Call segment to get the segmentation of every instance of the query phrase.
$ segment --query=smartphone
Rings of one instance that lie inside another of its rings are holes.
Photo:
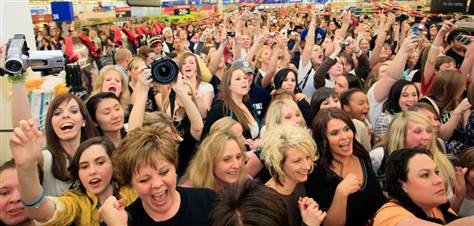
[[[419,28],[415,26],[416,27],[413,27],[411,31],[412,35],[417,36],[419,36]]]
[[[235,32],[231,31],[229,31],[228,33],[227,31],[227,36],[231,37],[235,37]]]

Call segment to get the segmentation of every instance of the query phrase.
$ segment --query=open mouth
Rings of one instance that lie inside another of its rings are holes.
[[[71,123],[67,122],[69,123],[65,123],[61,125],[60,124],[60,128],[63,132],[64,131],[70,130],[74,128],[74,124],[72,123]]]
[[[351,142],[347,141],[349,142],[345,142],[339,145],[340,148],[347,151],[350,150],[351,144]]]
[[[167,199],[168,191],[167,189],[161,192],[156,193],[151,196],[152,200],[156,203],[155,204],[159,205],[163,205],[166,201]]]
[[[101,179],[95,178],[93,180],[92,178],[89,182],[89,184],[93,187],[98,187],[101,181]]]
[[[108,91],[111,92],[115,93],[117,90],[115,87],[109,87]]]

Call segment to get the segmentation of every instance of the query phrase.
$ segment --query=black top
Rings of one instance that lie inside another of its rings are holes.
[[[151,87],[148,91],[146,104],[145,107],[145,111],[148,112],[152,112],[160,110],[158,105],[156,102],[155,95],[159,93],[159,92],[160,91],[153,87]],[[133,88],[129,85],[128,87],[131,95],[133,92]]]
[[[373,218],[375,213],[385,202],[385,198],[373,170],[371,169],[370,160],[366,160],[360,159],[362,169],[364,178],[363,185],[360,191],[351,194],[348,198],[346,212],[346,225],[351,226],[365,226],[369,219]],[[334,172],[332,171],[327,172],[318,164],[308,178],[308,180],[305,185],[306,187],[307,196],[312,198],[319,204],[319,208],[323,211],[327,211],[331,205],[337,186],[343,179]]]
[[[223,100],[218,100],[213,103],[213,104],[206,118],[204,123],[203,136],[201,136],[201,139],[205,138],[209,132],[211,126],[218,120],[224,117],[231,117],[236,120],[238,121],[236,117],[235,113],[234,113],[228,109]],[[249,102],[246,102],[245,104],[250,113],[251,113],[257,122],[260,127],[260,121],[261,119],[256,112],[256,111],[253,107]],[[247,139],[252,139],[252,138],[248,125],[243,125],[241,124],[244,130],[243,132],[243,136]]]
[[[271,100],[271,98],[269,94],[265,89],[260,86],[256,84],[252,83],[249,92],[249,101],[252,105],[252,106],[255,110],[258,116],[261,120],[264,116]]]
[[[165,221],[155,222],[144,210],[141,199],[139,198],[126,208],[129,217],[128,222],[128,226],[180,226],[184,225],[189,226],[209,226],[208,216],[211,206],[215,198],[216,194],[212,189],[185,188],[177,187],[176,190],[180,193],[181,201],[179,209],[175,216]]]
[[[306,123],[307,127],[311,128],[312,126],[312,122],[313,120],[311,112],[311,107],[309,103],[304,99],[297,102],[297,105],[302,114],[302,116],[304,119]]]
[[[449,49],[446,53],[446,56],[449,56],[453,58],[456,62],[456,67],[459,68],[460,68],[464,59],[464,57],[455,52],[453,49]]]
[[[213,75],[209,83],[213,86],[214,90],[214,100],[216,100],[218,98],[219,94],[221,81],[220,78],[215,75]]]
[[[288,221],[288,225],[291,226],[300,226],[305,225],[302,220],[301,213],[299,208],[298,199],[301,197],[305,197],[306,195],[304,184],[300,183],[298,184],[297,184],[294,191],[289,195],[278,194],[282,200],[283,200],[286,205]]]
[[[179,176],[184,175],[185,171],[196,151],[198,141],[193,137],[190,131],[191,129],[191,123],[187,115],[180,121],[175,121],[174,124],[179,134],[182,138],[182,140],[179,144],[178,153],[179,160],[177,170]]]

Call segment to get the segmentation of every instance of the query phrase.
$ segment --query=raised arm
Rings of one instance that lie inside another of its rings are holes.
[[[423,80],[425,84],[430,80],[435,70],[435,65],[437,56],[439,55],[439,51],[444,42],[443,40],[446,34],[447,34],[451,31],[454,24],[450,21],[446,20],[443,25],[439,32],[437,34],[429,50],[426,63],[424,68],[423,75]],[[427,91],[429,88],[428,86]]]
[[[468,82],[471,82],[472,80],[472,74],[474,73],[472,70],[472,69],[474,65],[474,40],[470,39],[472,40],[470,44],[467,47],[467,48],[463,62],[460,68],[461,73],[465,75]]]
[[[55,211],[55,205],[52,201],[45,197],[45,192],[40,183],[38,171],[38,160],[41,155],[41,148],[43,145],[43,134],[37,130],[31,118],[29,121],[22,120],[18,123],[18,127],[15,127],[13,134],[10,140],[10,148],[15,161],[20,189],[21,199],[29,218],[43,222],[49,220],[53,215]]]
[[[224,49],[227,42],[225,38],[225,41],[222,42],[218,49],[214,52],[214,56],[209,58],[209,65],[208,67],[211,72],[212,75],[215,75],[219,67],[219,65],[224,59]],[[237,47],[240,48],[240,47],[241,46]],[[235,50],[234,50],[232,51],[237,51]],[[235,44],[234,47],[235,49]]]
[[[309,27],[308,33],[305,39],[305,45],[302,53],[301,54],[301,66],[304,67],[309,63],[311,63],[310,58],[311,60],[311,55],[314,44],[316,25],[317,27],[317,20],[316,16],[312,11],[311,16],[311,21]]]
[[[148,93],[151,86],[151,79],[146,79],[151,75],[150,69],[142,68],[142,72],[138,76],[136,86],[132,95],[133,95],[135,101],[134,102],[129,118],[128,126],[128,130],[131,131],[143,125],[146,104],[148,97]]]
[[[375,84],[374,95],[376,100],[379,102],[383,101],[387,97],[391,87],[395,82],[401,79],[404,67],[399,65],[405,65],[409,55],[416,47],[418,41],[418,37],[410,35],[410,36],[406,38],[403,42],[403,44],[393,60],[389,65],[387,71],[387,76],[384,76],[379,79],[378,83]]]
[[[272,81],[273,80],[273,76],[275,75],[278,62],[278,58],[280,53],[281,53],[281,48],[277,47],[279,46],[277,45],[273,48],[272,53],[272,55],[270,61],[269,71],[267,73],[262,79],[261,86],[264,88],[268,86]]]
[[[375,42],[375,46],[373,50],[370,58],[370,62],[372,66],[374,66],[380,61],[379,56],[381,52],[382,48],[387,36],[387,34],[392,24],[395,20],[395,16],[393,14],[389,14],[385,23],[384,18],[383,16],[381,22],[379,29],[377,33],[377,38]]]
[[[28,101],[27,93],[24,79],[13,82],[12,87],[12,98],[11,102],[12,120],[13,127],[17,127],[20,120],[26,120],[32,118],[31,110]],[[4,50],[5,48],[3,43],[0,43],[0,65],[4,65]],[[27,77],[33,71],[29,67],[26,72],[22,76]]]
[[[196,105],[191,99],[195,97],[190,97],[184,86],[181,76],[178,76],[177,82],[173,85],[173,89],[176,93],[176,94],[180,99],[181,100],[186,112],[186,114],[190,121],[191,125],[190,131],[192,136],[197,140],[199,140],[201,136],[203,129],[203,121],[200,113],[197,106]]]

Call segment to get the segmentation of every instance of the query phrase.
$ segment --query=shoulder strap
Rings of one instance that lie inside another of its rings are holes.
[[[298,85],[298,88],[299,86],[302,91],[305,87],[307,82],[310,75],[313,70],[312,66],[309,71],[307,73],[303,79]]]

